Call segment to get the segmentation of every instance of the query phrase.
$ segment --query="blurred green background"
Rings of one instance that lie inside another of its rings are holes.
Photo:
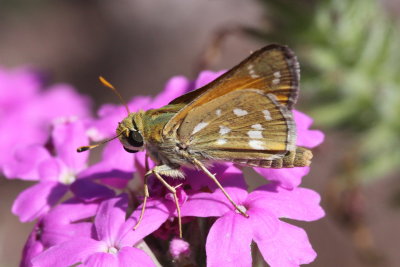
[[[314,151],[315,157],[310,175],[304,178],[303,186],[314,189],[322,195],[322,204],[328,213],[325,218],[316,222],[300,224],[308,233],[318,257],[310,266],[397,266],[400,261],[400,183],[399,179],[400,153],[400,31],[399,26],[400,4],[399,0],[321,0],[317,1],[295,0],[185,0],[57,1],[39,0],[32,2],[17,0],[0,0],[0,65],[7,67],[31,66],[45,73],[50,83],[66,82],[73,85],[81,92],[92,97],[97,107],[105,103],[118,102],[114,95],[100,86],[97,80],[98,74],[107,77],[127,99],[140,94],[157,94],[172,75],[184,75],[194,78],[199,68],[224,69],[231,67],[253,51],[269,43],[288,44],[299,56],[302,76],[299,109],[313,116],[316,122],[314,127],[323,129],[326,134],[326,142]],[[20,224],[10,211],[13,199],[28,183],[1,179],[0,266],[17,266],[21,250],[33,224]]]

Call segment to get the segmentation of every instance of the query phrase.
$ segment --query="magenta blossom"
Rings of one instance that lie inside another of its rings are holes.
[[[94,221],[94,232],[90,235],[80,235],[52,247],[32,259],[33,266],[38,266],[42,267],[51,266],[70,266],[80,263],[84,266],[106,266],[110,267],[131,266],[155,266],[149,256],[141,250],[132,246],[137,244],[146,236],[158,228],[170,215],[168,208],[158,201],[148,201],[148,209],[140,227],[135,231],[131,230],[136,223],[140,210],[140,206],[127,221],[125,219],[128,204],[126,194],[118,197],[107,200],[101,203]]]
[[[90,236],[92,232],[92,223],[89,222],[91,217],[95,216],[99,204],[96,202],[91,203],[83,202],[77,198],[73,198],[66,201],[57,206],[53,209],[37,223],[30,235],[25,245],[20,266],[31,267],[31,259],[50,247],[74,238],[77,236]]]
[[[206,244],[207,266],[252,266],[251,251],[251,241],[255,241],[266,262],[271,266],[296,266],[312,262],[317,255],[309,243],[306,233],[300,228],[279,220],[281,218],[309,221],[317,220],[325,215],[319,204],[320,198],[318,194],[310,190],[302,188],[295,188],[290,191],[281,188],[272,183],[261,187],[249,194],[246,190],[238,188],[226,188],[232,197],[248,214],[250,218],[246,218],[235,210],[219,189],[212,193],[194,193],[182,207],[182,216],[191,216],[204,217],[215,216],[219,217],[209,231]]]
[[[82,118],[90,116],[90,104],[88,99],[78,94],[71,86],[63,84],[57,84],[43,90],[43,83],[37,74],[26,69],[5,70],[0,67],[0,118],[1,122],[0,129],[1,134],[0,145],[0,171],[9,160],[13,160],[14,153],[20,149],[32,144],[44,144],[49,136],[49,132],[52,122],[58,118],[63,117],[77,117]]]
[[[49,148],[38,145],[29,146],[16,152],[15,158],[4,166],[5,173],[10,177],[19,177],[24,179],[35,180],[40,182],[28,188],[19,194],[12,207],[12,212],[18,216],[22,222],[31,221],[41,216],[49,211],[63,196],[70,188],[77,196],[90,199],[109,197],[114,195],[113,191],[105,187],[87,180],[76,180],[80,172],[87,167],[88,153],[79,154],[75,151],[77,147],[88,143],[88,139],[85,133],[85,129],[82,122],[78,121],[71,122],[67,121],[55,124],[54,127],[51,140],[48,145]]]

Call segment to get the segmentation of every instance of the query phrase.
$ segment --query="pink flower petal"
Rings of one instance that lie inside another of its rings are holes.
[[[187,201],[181,207],[181,214],[184,218],[186,216],[207,217],[216,217],[221,216],[231,210],[231,204],[221,199],[223,197],[222,192],[218,190],[217,192],[212,194],[210,193],[196,193],[188,197]]]
[[[52,247],[37,256],[32,260],[33,266],[42,267],[67,266],[71,266],[83,262],[91,255],[97,252],[103,252],[107,251],[107,247],[104,242],[98,241],[88,238],[75,237],[74,239]]]
[[[44,225],[51,227],[54,225],[64,225],[69,224],[73,222],[82,220],[88,218],[93,217],[96,213],[98,209],[99,203],[95,202],[90,203],[86,202],[83,202],[76,198],[72,198],[60,204],[55,207],[44,217],[42,221]]]
[[[293,116],[295,121],[298,126],[298,128],[306,129],[310,128],[313,123],[313,119],[304,113],[297,110],[293,110]]]
[[[43,161],[51,158],[51,156],[47,149],[40,145],[32,145],[17,149],[16,150],[12,158],[4,165],[3,169],[4,175],[8,178],[19,178],[25,180],[39,180],[38,165]]]
[[[94,201],[102,199],[106,199],[111,198],[115,196],[115,192],[111,189],[103,185],[96,183],[93,181],[89,179],[77,179],[72,185],[71,183],[70,189],[74,194],[77,197],[83,200],[88,201]]]
[[[26,243],[23,250],[22,257],[20,264],[21,267],[31,267],[32,265],[30,260],[39,254],[44,250],[43,244],[37,238],[38,234],[40,230],[38,226],[39,225],[35,225],[31,233],[30,234]]]
[[[98,163],[86,169],[79,174],[80,179],[81,178],[100,179],[102,183],[118,188],[123,188],[128,184],[129,180],[133,178],[133,173],[135,170],[134,164],[133,155],[129,153],[124,150],[121,144],[118,140],[114,140],[107,144],[103,151],[103,155],[102,160]]]
[[[133,228],[136,224],[141,212],[141,205],[136,209],[123,226],[120,230],[119,235],[119,239],[118,243],[120,247],[126,246],[130,246],[134,245],[148,235],[152,233],[160,227],[171,215],[172,211],[170,210],[169,203],[165,203],[166,201],[155,199],[149,199],[147,203],[146,208],[142,222],[136,230],[133,230]]]
[[[279,231],[275,237],[271,239],[267,238],[263,239],[261,233],[255,236],[254,241],[255,241],[265,260],[271,267],[290,266],[297,266],[310,263],[316,258],[316,254],[312,247],[304,230],[295,226],[282,222]],[[257,228],[253,230],[255,231],[261,230]]]
[[[61,224],[44,225],[42,230],[41,239],[42,243],[45,247],[49,247],[53,246],[58,245],[67,241],[75,239],[77,237],[82,237],[91,238],[93,230],[93,224],[89,222],[79,222],[81,223]]]
[[[227,212],[236,210],[233,206],[222,192],[219,189],[212,193],[196,193],[190,196],[183,206],[181,208],[181,212],[182,216],[189,216],[206,217],[221,216]],[[234,201],[240,206],[245,201],[248,194],[246,190],[240,188],[232,187],[227,187],[225,189]]]
[[[171,78],[170,78],[165,86],[164,90],[159,94],[158,94],[149,107],[146,107],[146,109],[159,108],[166,105],[173,100],[178,97],[184,94],[187,90],[190,84],[190,83],[186,77],[182,76],[176,76]]]
[[[308,129],[307,134],[300,134],[297,139],[297,145],[309,148],[313,148],[320,145],[324,140],[324,135],[321,131],[317,130],[309,130]]]
[[[31,221],[35,219],[49,211],[51,207],[57,203],[67,191],[68,187],[59,183],[55,182],[42,182],[28,188],[19,194],[17,198],[14,202],[12,207],[12,211],[15,215],[19,216],[20,221],[23,222]]]
[[[305,221],[312,221],[320,219],[324,216],[324,212],[320,205],[320,195],[311,190],[303,188],[296,188],[290,191],[271,185],[267,185],[258,188],[250,194],[247,200],[252,205],[272,212],[276,218],[287,218]]]
[[[75,199],[69,199],[52,209],[47,215],[43,217],[41,224],[42,228],[41,241],[48,247],[62,243],[78,236],[81,237],[91,237],[93,229],[92,230],[93,224],[90,222],[83,222],[88,218],[92,217],[96,214],[99,204],[97,203],[85,203]]]
[[[214,80],[226,72],[225,70],[219,71],[217,72],[205,70],[200,73],[195,81],[195,89],[201,88]]]
[[[141,266],[150,267],[155,266],[155,265],[149,256],[143,251],[139,249],[131,247],[125,247],[121,248],[117,255],[118,259],[118,267],[122,267]]]
[[[109,246],[113,246],[117,240],[119,231],[121,227],[125,222],[126,212],[128,206],[127,197],[124,193],[123,195],[102,202],[100,205],[94,222],[97,234],[98,240],[104,240]]]
[[[114,254],[103,252],[98,252],[91,255],[85,260],[84,265],[84,266],[91,267],[120,267],[117,256],[118,255]]]
[[[246,206],[250,206],[248,213],[249,217],[247,222],[247,226],[255,231],[253,235],[255,239],[259,236],[266,239],[269,238],[273,238],[279,231],[280,226],[280,222],[278,218],[272,212],[267,209],[269,208],[253,206],[255,204],[250,202],[246,201]],[[269,204],[266,200],[262,203],[269,206]]]
[[[80,146],[88,145],[89,141],[85,129],[81,121],[77,121],[75,122],[68,122],[64,123],[56,124],[53,131],[52,136],[57,156],[65,163],[68,168],[77,172],[78,172],[85,168],[89,153],[79,153],[75,150]]]
[[[315,130],[309,130],[313,122],[313,120],[308,116],[307,115],[296,110],[294,110],[293,113],[294,117],[297,127],[297,140],[296,144],[299,146],[302,146],[310,148],[316,147],[322,143],[324,139],[324,135],[321,131]]]
[[[234,212],[228,212],[228,213],[216,221],[211,228],[208,234],[206,244],[207,262],[207,266],[213,267],[226,266],[252,266],[251,249],[251,245],[253,230],[248,225],[248,219]]]
[[[39,175],[41,181],[51,181],[58,182],[60,181],[60,177],[63,171],[66,171],[67,168],[63,161],[62,161],[58,158],[51,157],[42,161],[37,167]]]
[[[274,169],[272,168],[254,168],[254,170],[268,180],[277,182],[284,188],[289,190],[295,188],[301,184],[302,178],[309,173],[310,167],[295,167],[293,168]]]
[[[85,203],[75,199],[69,199],[52,209],[42,220],[42,236],[41,241],[48,247],[57,245],[77,236],[82,237],[91,237],[93,224],[90,222],[84,222],[83,220],[93,217],[96,214],[99,203]]]
[[[77,117],[82,118],[90,116],[91,104],[89,98],[81,95],[76,92],[70,85],[64,84],[57,84],[50,87],[37,98],[35,105],[37,108],[32,111],[44,121],[50,121],[56,118],[65,117],[67,118],[76,116]]]
[[[233,165],[228,163],[223,164],[217,164],[213,167],[208,170],[214,174],[223,187],[230,187],[247,188],[242,171]],[[187,182],[193,190],[200,190],[206,187],[212,191],[215,191],[218,187],[214,181],[201,171],[197,170],[185,169],[185,175]]]

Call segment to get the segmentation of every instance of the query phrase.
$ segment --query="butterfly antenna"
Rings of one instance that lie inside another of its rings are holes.
[[[123,105],[124,105],[126,110],[129,116],[130,112],[129,108],[128,106],[120,94],[114,86],[103,77],[101,76],[99,76],[99,79],[102,84],[107,87],[111,89],[117,96],[120,100]]]
[[[87,151],[102,145],[119,137],[122,133],[122,132],[116,136],[113,137],[105,140],[96,144],[87,146],[82,146],[77,148],[77,152],[82,152]]]

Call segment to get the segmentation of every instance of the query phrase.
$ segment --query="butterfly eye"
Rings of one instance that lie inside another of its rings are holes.
[[[123,147],[125,151],[129,152],[130,153],[136,153],[140,151],[136,150],[132,150],[125,147]]]
[[[129,144],[134,147],[142,147],[143,145],[144,144],[142,135],[137,131],[130,131],[128,141]]]

